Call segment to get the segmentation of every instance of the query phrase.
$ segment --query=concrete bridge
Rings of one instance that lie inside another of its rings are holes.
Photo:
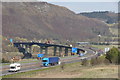
[[[29,58],[27,57],[31,58],[32,56],[32,46],[34,45],[38,45],[40,48],[40,53],[43,54],[43,49],[45,52],[46,57],[48,54],[48,49],[49,47],[53,47],[53,55],[51,56],[56,56],[57,51],[59,51],[59,55],[57,56],[61,56],[61,53],[63,49],[64,51],[64,55],[67,56],[68,56],[68,52],[72,50],[72,47],[62,45],[50,44],[43,43],[33,42],[17,42],[13,43],[15,47],[17,47],[20,53],[21,52],[24,54],[24,58]],[[83,51],[84,53],[84,50],[80,49],[78,49],[78,54],[79,52],[79,51]]]

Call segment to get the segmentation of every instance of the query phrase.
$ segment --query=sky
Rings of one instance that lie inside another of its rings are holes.
[[[32,2],[39,1],[52,2],[119,2],[119,0],[0,0],[0,1],[5,2]]]
[[[88,12],[99,11],[109,11],[116,12],[117,14],[118,10],[118,4],[119,0],[38,0],[40,1],[44,1],[54,4],[66,7],[71,10],[75,12],[76,13]]]
[[[1,0],[4,2],[31,2],[42,1],[50,3],[57,5],[66,7],[71,10],[75,12],[76,13],[88,12],[99,11],[109,11],[116,12],[117,14],[118,10],[118,4],[119,0]]]
[[[63,6],[68,8],[76,13],[88,12],[99,11],[107,11],[116,12],[117,14],[118,10],[118,3],[116,2],[49,2],[56,5],[58,5]]]
[[[119,2],[119,0],[39,0],[41,1],[54,2]]]

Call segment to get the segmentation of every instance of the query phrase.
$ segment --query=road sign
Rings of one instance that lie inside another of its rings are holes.
[[[72,48],[72,53],[77,53],[77,48]]]
[[[44,54],[37,54],[37,57],[44,57]]]

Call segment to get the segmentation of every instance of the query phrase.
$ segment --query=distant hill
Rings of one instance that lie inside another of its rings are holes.
[[[110,35],[109,29],[108,28],[105,23],[104,23],[99,20],[93,19],[81,15],[76,15],[75,13],[64,7],[59,6],[51,4],[44,2],[9,2],[6,2],[2,3],[2,23],[3,27],[2,30],[3,36],[8,37],[21,37],[29,39],[37,38],[35,39],[48,38],[59,39],[80,40],[84,40],[96,38],[98,34],[104,35],[105,36]]]
[[[80,15],[86,16],[90,18],[96,18],[110,24],[115,23],[118,21],[118,17],[117,19],[118,15],[118,14],[113,12],[105,11],[101,11],[99,12],[92,12],[84,13],[80,13]]]

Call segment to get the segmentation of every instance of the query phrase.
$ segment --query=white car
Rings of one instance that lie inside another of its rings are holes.
[[[18,63],[12,63],[11,65],[10,63],[10,67],[9,72],[15,72],[20,70],[21,69],[21,65]]]

